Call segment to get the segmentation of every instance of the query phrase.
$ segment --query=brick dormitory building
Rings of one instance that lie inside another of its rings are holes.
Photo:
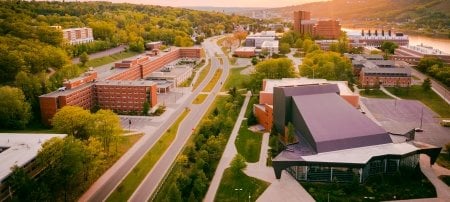
[[[64,86],[53,92],[39,96],[42,123],[49,125],[51,123],[51,119],[58,110],[65,106],[79,106],[85,109],[90,109],[97,106],[103,109],[110,109],[119,112],[130,112],[134,111],[139,112],[143,110],[144,103],[148,102],[151,107],[156,106],[158,102],[157,97],[157,83],[152,81],[142,80],[153,72],[178,59],[183,58],[201,58],[201,48],[173,48],[168,52],[164,52],[159,55],[151,57],[147,56],[142,56],[132,60],[125,60],[114,65],[114,68],[108,69],[90,70],[80,77],[64,82]]]
[[[337,20],[329,19],[325,19],[317,20],[311,19],[311,13],[307,11],[295,11],[293,17],[293,23],[294,31],[303,35],[308,35],[321,38],[328,39],[338,39],[341,34],[341,23]]]

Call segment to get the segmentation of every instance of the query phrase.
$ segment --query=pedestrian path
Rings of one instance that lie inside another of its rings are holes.
[[[430,157],[424,154],[420,154],[420,168],[422,172],[430,181],[434,186],[436,190],[437,196],[438,199],[442,199],[446,201],[450,201],[450,189],[443,181],[438,178],[438,175],[433,168],[434,167],[430,165]]]
[[[382,86],[380,86],[380,90],[389,96],[393,98],[398,100],[402,100],[402,99],[394,95],[387,90]]]
[[[235,141],[237,137],[242,122],[252,93],[248,90],[245,100],[235,124],[231,134],[224,151],[216,170],[215,174],[211,182],[206,195],[203,201],[210,202],[214,201],[214,200],[224,172],[226,168],[228,168],[232,160],[235,156],[237,154],[237,150],[235,146]]]

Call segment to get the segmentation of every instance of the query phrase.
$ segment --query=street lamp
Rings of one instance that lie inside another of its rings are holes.
[[[237,201],[239,202],[239,193],[241,192],[238,192],[244,190],[241,188],[236,188],[233,190],[238,191],[237,194]]]

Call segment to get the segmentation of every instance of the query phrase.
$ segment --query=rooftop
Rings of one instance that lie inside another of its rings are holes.
[[[84,29],[91,29],[93,28],[85,27],[80,27],[78,28],[71,28],[63,29],[63,31],[70,31]]]
[[[236,51],[239,52],[254,52],[256,48],[254,47],[240,47],[236,49],[235,48],[235,53]]]
[[[184,74],[193,69],[190,67],[185,66],[183,67],[177,67],[171,68],[169,72],[161,72],[163,71],[155,72],[151,73],[146,79],[150,78],[162,78],[173,77],[177,77]]]
[[[265,79],[265,89],[263,89],[264,92],[273,93],[273,88],[275,87],[288,86],[298,86],[305,85],[320,84],[318,85],[327,84],[335,84],[337,85],[339,89],[340,95],[353,95],[354,93],[348,88],[347,81],[328,81],[325,79],[311,79],[304,77],[300,77],[302,78],[284,78],[280,80],[276,79]]]
[[[318,153],[367,146],[390,143],[392,142],[387,132],[367,117],[361,113],[349,104],[338,95],[334,93],[323,93],[321,94],[314,94],[295,96],[292,97],[294,103],[302,117],[310,134],[314,140],[316,147]]]
[[[420,45],[410,46],[411,45],[407,46],[402,46],[402,48],[404,48],[418,52],[423,53],[421,54],[436,55],[449,55],[449,54],[437,49],[434,49],[434,48],[430,46]]]
[[[279,46],[279,41],[275,41],[277,40],[273,41],[264,41],[261,46],[262,48],[266,48],[277,47]]]
[[[376,73],[393,74],[402,74],[411,75],[411,70],[407,68],[393,67],[395,68],[384,68],[376,67],[374,68],[364,68],[360,71],[363,73]]]
[[[0,133],[0,148],[8,148],[0,153],[0,184],[11,172],[11,168],[15,165],[19,166],[23,166],[35,158],[43,143],[54,137],[62,138],[66,136],[65,134],[29,134],[7,133]]]
[[[100,85],[107,86],[105,85],[116,86],[118,85],[123,86],[151,86],[155,84],[154,82],[145,80],[107,80],[103,81],[98,81],[94,84],[96,85]]]

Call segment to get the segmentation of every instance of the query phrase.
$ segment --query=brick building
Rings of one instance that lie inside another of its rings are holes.
[[[273,90],[275,87],[286,86],[299,86],[316,85],[316,86],[332,84],[336,84],[339,90],[339,95],[351,105],[356,108],[359,108],[359,95],[353,93],[348,87],[346,81],[328,81],[324,79],[316,79],[300,78],[290,79],[284,78],[286,79],[277,80],[267,79],[263,80],[262,92],[260,90],[259,103],[254,105],[253,110],[255,116],[260,124],[267,130],[271,130],[273,117],[273,107],[274,97]]]
[[[244,58],[250,58],[256,56],[256,48],[254,47],[240,47],[236,49],[235,49],[234,53],[237,57]]]
[[[63,34],[63,38],[70,44],[73,45],[86,43],[93,42],[94,40],[92,29],[93,28],[83,27],[81,28],[76,28],[64,29],[62,30]]]
[[[157,83],[149,81],[142,81],[146,76],[170,63],[180,58],[201,58],[201,48],[176,48],[172,50],[154,57],[139,57],[135,59],[123,61],[115,65],[113,69],[109,70],[91,70],[87,72],[81,77],[64,82],[64,86],[53,92],[39,96],[42,123],[49,125],[54,114],[61,108],[68,105],[73,106],[79,106],[85,109],[90,109],[97,105],[105,109],[111,109],[120,112],[142,111],[143,105],[147,100],[152,108],[158,104],[157,97]]]
[[[306,11],[294,11],[293,21],[294,31],[303,35],[308,35],[321,38],[328,39],[338,39],[341,33],[341,26],[339,21],[330,19],[324,20],[311,20],[311,13]]]

